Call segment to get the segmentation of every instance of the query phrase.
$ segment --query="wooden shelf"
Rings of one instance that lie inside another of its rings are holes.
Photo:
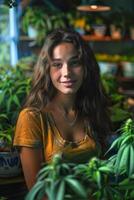
[[[10,177],[6,178],[7,177],[3,178],[0,177],[0,185],[4,185],[16,183],[20,183],[24,182],[24,177],[22,176],[18,176],[16,177],[12,177],[8,178]]]
[[[101,41],[99,42],[112,41],[114,42],[119,41],[119,42],[122,41],[120,42],[124,41],[122,42],[127,41],[125,42],[130,41],[134,41],[134,40],[133,40],[129,38],[123,39],[125,38],[119,39],[114,39],[110,37],[112,36],[101,36],[103,37],[99,36],[101,37],[94,35],[82,35],[82,38],[87,41]]]
[[[129,82],[134,82],[134,77],[118,77],[118,79],[117,77],[118,81]]]
[[[87,41],[111,41],[111,37],[109,36],[97,37],[99,36],[93,35],[82,35],[82,38]]]

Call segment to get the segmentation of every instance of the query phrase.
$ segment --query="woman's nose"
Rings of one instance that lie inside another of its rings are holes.
[[[67,63],[64,63],[62,69],[62,75],[65,76],[69,75],[70,73],[70,68]]]

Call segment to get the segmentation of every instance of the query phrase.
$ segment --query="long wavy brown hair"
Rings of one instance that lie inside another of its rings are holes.
[[[97,133],[99,140],[103,143],[108,135],[110,128],[110,122],[108,110],[108,103],[106,95],[100,79],[100,72],[99,67],[96,60],[93,52],[88,44],[82,38],[77,32],[70,30],[63,30],[59,29],[61,30],[56,30],[49,34],[47,38],[45,39],[45,43],[42,49],[38,60],[34,70],[33,76],[32,87],[25,104],[25,107],[35,107],[40,110],[44,109],[47,104],[52,100],[56,93],[56,89],[54,88],[50,78],[49,70],[50,68],[50,61],[52,57],[54,47],[61,43],[65,42],[72,43],[75,47],[79,54],[84,70],[84,78],[83,82],[76,95],[75,105],[75,109],[79,114],[79,116],[82,116],[85,120],[89,122],[90,127]]]

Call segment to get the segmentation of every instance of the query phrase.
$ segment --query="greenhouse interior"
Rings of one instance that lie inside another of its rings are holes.
[[[134,0],[128,0],[25,0],[0,0],[0,200],[115,200],[134,200]],[[48,122],[45,122],[45,115]],[[64,75],[65,70],[68,74]]]

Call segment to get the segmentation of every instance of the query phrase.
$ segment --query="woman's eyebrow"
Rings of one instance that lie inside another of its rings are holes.
[[[69,58],[69,60],[71,60],[78,59],[80,57],[77,55],[75,55]],[[62,61],[62,59],[60,58],[52,58],[51,62],[52,60],[52,62],[57,61]]]
[[[74,59],[78,59],[80,57],[77,55],[75,55],[69,58],[71,59],[69,60]]]
[[[57,58],[52,58],[51,62],[52,61],[61,61],[63,59]]]

